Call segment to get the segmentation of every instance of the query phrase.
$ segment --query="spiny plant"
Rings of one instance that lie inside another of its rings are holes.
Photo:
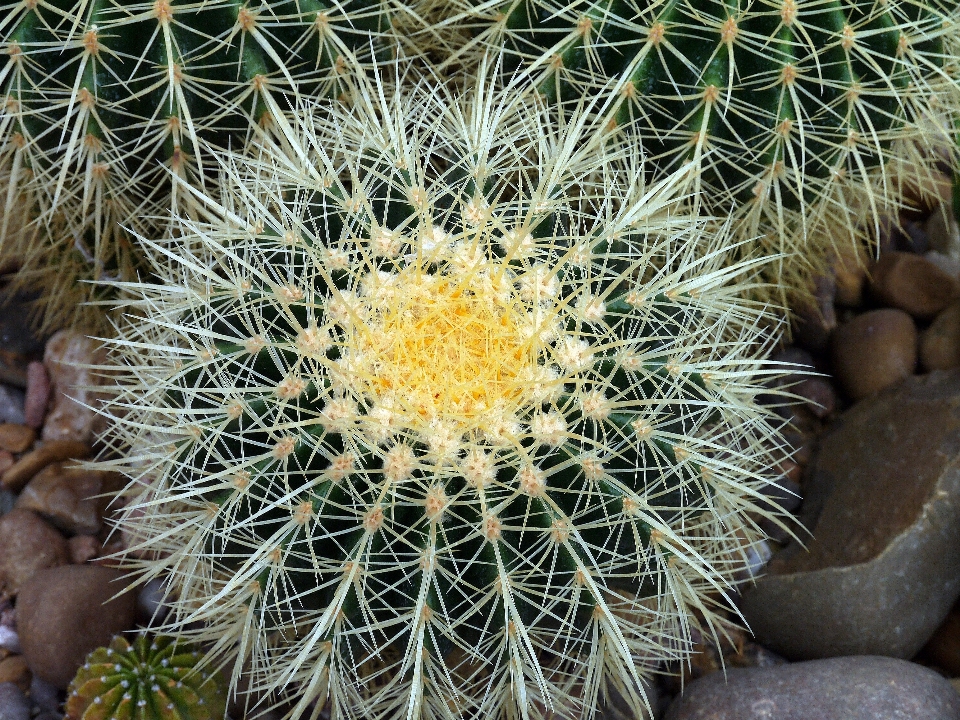
[[[952,170],[960,169],[960,155],[950,137],[960,115],[960,6],[953,0],[493,0],[459,0],[461,14],[447,21],[448,27],[477,35],[471,46],[504,48],[537,75],[543,94],[561,101],[601,89],[617,98],[610,121],[635,130],[638,141],[662,173],[694,160],[700,169],[691,176],[695,196],[716,213],[735,207],[736,238],[759,238],[760,247],[786,256],[775,280],[795,289],[823,262],[830,249],[869,242],[883,215],[896,216],[908,186],[921,193],[921,202],[939,201],[930,190],[936,163],[946,157]]]
[[[638,714],[646,704],[640,683],[660,661],[688,658],[694,625],[709,631],[761,535],[756,501],[783,449],[774,419],[753,403],[762,379],[777,372],[763,360],[773,341],[764,306],[741,299],[754,280],[755,264],[726,265],[725,237],[706,238],[702,219],[673,212],[680,176],[646,187],[639,155],[631,144],[608,143],[588,108],[560,122],[525,86],[496,90],[479,79],[462,91],[428,81],[394,93],[371,81],[359,82],[348,106],[325,101],[304,117],[300,141],[291,149],[267,142],[259,159],[230,157],[228,194],[208,200],[220,223],[185,222],[180,247],[151,243],[160,283],[128,286],[140,310],[113,341],[120,389],[107,410],[121,460],[108,463],[131,477],[123,529],[129,539],[129,565],[147,577],[166,576],[178,595],[165,631],[212,644],[212,658],[236,653],[235,676],[249,671],[252,691],[268,694],[288,689],[294,704],[290,717],[316,716],[325,705],[337,718],[590,717],[609,688],[616,688]]]
[[[167,636],[148,637],[140,634],[131,643],[122,636],[116,636],[107,647],[100,647],[90,653],[69,687],[65,709],[67,720],[222,720],[225,713],[226,698],[225,689],[215,673],[209,674],[197,669],[202,654],[185,643],[179,643]]]
[[[172,212],[190,215],[200,211],[184,186],[205,187],[215,178],[214,150],[201,151],[200,138],[218,148],[243,146],[258,125],[281,135],[290,129],[283,116],[301,95],[336,94],[342,79],[376,54],[417,53],[410,39],[420,30],[418,12],[427,11],[429,3],[392,0],[203,0],[147,0],[135,3],[110,0],[0,0],[0,135],[0,255],[22,262],[21,284],[43,287],[41,318],[43,326],[96,322],[96,308],[79,306],[78,300],[97,296],[98,286],[76,280],[133,279],[140,259],[130,240],[137,234],[155,239],[169,234],[167,219]],[[22,234],[11,208],[25,202],[38,228]]]

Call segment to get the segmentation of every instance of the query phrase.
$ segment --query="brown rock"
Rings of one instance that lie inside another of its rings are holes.
[[[819,276],[813,281],[810,296],[798,302],[793,320],[793,335],[796,343],[802,347],[815,352],[822,350],[828,345],[830,335],[837,324],[834,302],[836,287],[832,273],[827,273]]]
[[[0,518],[0,592],[10,596],[16,594],[22,585],[38,572],[44,569],[65,564],[70,561],[66,541],[57,530],[37,515],[27,510],[15,509]]]
[[[922,256],[904,252],[892,252],[882,256],[873,269],[871,288],[876,299],[883,304],[903,310],[918,320],[931,320],[949,304],[960,296],[960,280],[950,275]]]
[[[44,443],[41,447],[30,452],[23,456],[0,477],[0,487],[15,492],[21,490],[26,483],[41,470],[52,463],[72,459],[79,459],[86,458],[90,453],[91,449],[88,444],[74,441],[53,441]]]
[[[0,661],[0,683],[13,683],[17,685],[23,693],[29,691],[32,678],[32,674],[28,665],[26,658],[22,655],[13,655]]]
[[[851,248],[846,248],[836,255],[832,264],[835,281],[835,304],[844,307],[859,307],[863,300],[863,293],[866,280],[866,261]]]
[[[0,425],[0,449],[6,450],[13,453],[21,453],[27,450],[34,442],[36,435],[35,431],[29,426],[9,423],[4,423]]]
[[[54,390],[53,405],[44,423],[42,434],[43,440],[70,440],[89,443],[93,439],[96,414],[92,408],[98,406],[101,396],[95,389],[103,380],[91,366],[104,364],[105,353],[97,341],[74,331],[62,330],[53,335],[47,343],[44,356],[44,363],[50,375]]]
[[[17,600],[18,631],[23,653],[34,673],[42,679],[60,688],[66,688],[87,654],[97,647],[107,645],[113,636],[133,627],[136,609],[136,593],[127,590],[115,597],[127,584],[122,571],[91,565],[68,565],[42,571],[25,584]]]
[[[942,311],[928,328],[920,334],[919,355],[921,366],[925,371],[944,370],[960,366],[960,302],[955,302]]]
[[[63,463],[58,462],[50,465],[36,475],[25,487],[17,500],[16,507],[34,511],[67,533],[90,535],[97,534],[102,524],[102,514],[110,498],[101,496],[105,493],[115,492],[123,485],[117,474],[94,470],[64,467]]]
[[[813,533],[803,547],[796,541],[772,558],[767,574],[742,594],[740,610],[761,644],[793,660],[845,655],[883,655],[908,658],[915,654],[944,619],[960,594],[960,415],[960,370],[912,377],[895,390],[862,401],[840,416],[822,440],[803,484],[804,501],[800,520]]]
[[[50,394],[50,381],[47,371],[41,362],[31,362],[27,369],[27,378],[24,408],[25,424],[36,430],[42,427],[46,413]]]
[[[14,456],[8,451],[4,450],[0,450],[0,476],[2,476],[15,462]]]
[[[930,239],[930,246],[935,250],[946,255],[950,255],[952,251],[960,249],[960,230],[951,208],[951,203],[946,203],[935,209],[925,223],[925,229]]]
[[[960,676],[960,607],[955,606],[927,643],[923,650],[923,658],[955,677]]]
[[[68,544],[71,562],[74,564],[83,564],[97,557],[101,550],[101,545],[99,541],[95,536],[89,535],[77,535],[68,539]]]
[[[880,309],[861,314],[839,328],[834,335],[831,348],[834,371],[841,386],[851,399],[858,400],[878,392],[899,382],[913,373],[917,359],[917,330],[911,317],[901,310],[891,309]]]

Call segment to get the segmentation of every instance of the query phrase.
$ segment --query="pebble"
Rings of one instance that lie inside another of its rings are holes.
[[[109,497],[97,497],[104,493],[114,493],[122,487],[122,481],[117,474],[94,470],[64,467],[63,462],[56,462],[49,465],[32,478],[20,495],[16,506],[36,512],[68,534],[95,535],[102,527],[102,514]]]
[[[847,248],[835,255],[832,265],[835,281],[835,294],[834,301],[836,305],[844,307],[859,307],[863,301],[864,288],[866,283],[866,262],[851,248]]]
[[[0,450],[0,476],[8,470],[15,462],[13,454],[6,450]]]
[[[8,451],[12,453],[21,453],[27,450],[33,443],[36,437],[35,430],[28,426],[9,423],[2,423],[0,426],[0,449]]]
[[[0,383],[0,422],[19,424],[24,424],[26,420],[24,412],[24,394],[21,390]]]
[[[87,458],[91,451],[89,444],[69,440],[44,442],[42,446],[24,455],[0,477],[0,485],[3,489],[18,492],[38,473],[50,464],[66,460]]]
[[[924,257],[949,275],[960,278],[960,259],[953,256],[945,255],[935,250],[932,250],[924,254]]]
[[[949,369],[960,365],[960,302],[954,302],[940,313],[928,328],[921,333],[919,347],[919,356],[921,367],[926,371]]]
[[[39,571],[70,562],[66,541],[56,529],[36,514],[27,510],[15,509],[0,518],[0,591],[8,595],[15,595],[24,583]]]
[[[167,597],[163,581],[157,578],[153,578],[142,586],[139,591],[137,600],[139,617],[145,625],[153,625],[163,621],[169,611],[169,607],[166,603]]]
[[[792,661],[843,655],[882,655],[912,658],[944,619],[960,593],[960,477],[955,460],[960,452],[960,370],[912,377],[895,391],[860,402],[838,418],[830,432],[822,437],[819,452],[809,468],[803,486],[804,501],[800,520],[813,533],[804,547],[795,541],[773,558],[764,576],[742,594],[739,607],[759,642]]]
[[[30,688],[30,698],[35,706],[42,711],[54,711],[58,710],[61,704],[59,689],[49,683],[34,675],[32,678]]]
[[[0,661],[0,684],[5,683],[14,683],[22,692],[26,693],[30,689],[32,674],[27,664],[26,658],[22,655],[13,655]]]
[[[837,320],[834,305],[834,300],[836,289],[835,281],[832,274],[825,274],[817,277],[813,282],[812,297],[797,304],[792,326],[794,339],[799,346],[814,352],[819,352],[827,347],[831,333],[837,325]]]
[[[102,550],[102,546],[99,540],[94,535],[77,535],[68,539],[68,547],[71,563],[76,564],[83,564],[97,557]]]
[[[923,652],[924,659],[949,673],[951,677],[960,677],[960,606],[955,606],[944,621],[937,629],[924,647]]]
[[[882,256],[873,269],[871,288],[873,295],[882,304],[902,310],[918,320],[931,320],[949,304],[960,296],[960,281],[920,255],[903,252],[893,252]]]
[[[950,204],[945,204],[935,209],[925,223],[925,230],[929,238],[931,248],[945,255],[949,255],[953,252],[960,250],[960,228],[950,208]]]
[[[136,608],[136,593],[128,589],[120,594],[127,582],[122,571],[91,565],[68,565],[42,571],[25,584],[18,597],[18,626],[23,653],[34,673],[59,688],[66,688],[88,653],[97,647],[107,644],[115,634],[128,630],[133,626]]]
[[[19,636],[15,628],[4,625],[0,627],[0,649],[13,653],[20,653],[21,649],[19,641]]]
[[[836,393],[831,382],[822,377],[806,377],[790,389],[791,391],[804,400],[809,410],[821,420],[835,411],[837,401]]]
[[[918,339],[916,327],[911,317],[903,311],[895,309],[878,309],[861,314],[838,328],[833,338],[831,353],[835,375],[842,388],[853,401],[867,397],[898,383],[913,373],[917,362],[917,347]]]
[[[670,707],[664,720],[887,720],[956,720],[960,715],[960,697],[947,680],[927,668],[899,659],[871,656],[833,658],[764,668],[729,668],[725,674],[715,673],[694,681]]]
[[[103,380],[90,366],[104,363],[106,358],[104,351],[96,340],[70,330],[60,330],[48,340],[44,355],[44,364],[50,376],[53,388],[53,405],[43,425],[42,436],[43,440],[69,440],[88,443],[93,439],[96,414],[94,408],[99,404],[100,394],[95,389]]]
[[[0,720],[30,720],[31,711],[30,704],[21,689],[14,683],[6,682],[0,684]]]
[[[24,402],[24,423],[34,429],[39,430],[43,425],[47,410],[51,388],[49,376],[43,364],[39,362],[31,362],[27,369],[27,384]]]

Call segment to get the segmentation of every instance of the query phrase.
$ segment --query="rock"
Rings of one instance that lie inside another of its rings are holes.
[[[937,316],[929,327],[920,334],[919,355],[921,366],[925,371],[944,370],[960,366],[960,302],[955,302],[950,305]]]
[[[901,310],[891,309],[881,309],[863,313],[838,328],[833,338],[831,353],[835,374],[842,388],[853,401],[876,393],[901,381],[913,373],[917,359],[917,331],[912,318]]]
[[[68,565],[41,571],[23,586],[17,600],[19,634],[23,652],[35,674],[59,688],[66,688],[87,654],[97,647],[107,645],[115,634],[128,630],[133,626],[136,608],[136,593],[128,590],[114,597],[126,584],[122,571],[91,565]]]
[[[917,664],[886,657],[842,657],[798,663],[769,668],[729,669],[726,674],[714,673],[692,683],[670,707],[664,720],[881,720],[956,720],[960,715],[960,697],[947,680],[932,671]]]
[[[0,720],[30,720],[30,705],[24,694],[16,684],[7,682],[8,683],[0,683]]]
[[[924,647],[922,653],[924,659],[947,672],[953,677],[960,677],[960,604],[952,609],[945,620],[937,629]]]
[[[153,578],[142,586],[138,594],[138,619],[145,625],[151,626],[162,622],[168,613],[170,608],[166,603],[167,597],[163,581],[157,578]]]
[[[776,555],[767,567],[768,573],[743,593],[739,607],[760,643],[792,660],[844,655],[878,654],[912,658],[945,617],[960,593],[960,465],[960,370],[913,377],[895,390],[863,401],[839,417],[831,431],[821,439],[820,450],[810,466],[803,487],[804,501],[800,521],[814,533],[805,550],[796,541]]]
[[[13,655],[0,661],[0,684],[9,682],[15,684],[22,692],[26,693],[30,688],[32,676],[31,672],[27,664],[26,658],[22,655]]]
[[[0,450],[0,476],[8,470],[15,462],[13,455],[8,450]]]
[[[97,557],[102,549],[100,541],[94,535],[77,535],[68,539],[68,547],[71,563],[76,564],[83,564]]]
[[[57,530],[33,512],[19,509],[14,510],[0,518],[0,592],[9,595],[15,595],[23,584],[39,571],[52,567],[65,564],[70,560],[65,539]]]
[[[934,250],[948,256],[960,249],[960,230],[949,203],[941,205],[932,212],[925,224],[925,230],[929,238],[930,246]]]
[[[836,393],[831,382],[824,377],[806,377],[790,390],[804,400],[809,410],[819,418],[823,418],[833,413],[836,406]]]
[[[949,275],[960,278],[960,259],[950,255],[945,255],[935,250],[932,250],[924,254],[924,257]]]
[[[119,475],[96,470],[65,468],[61,461],[49,465],[36,475],[24,488],[17,502],[17,506],[37,513],[68,534],[95,535],[102,527],[102,514],[110,497],[96,497],[106,493],[114,493],[124,485]]]
[[[43,425],[47,410],[51,388],[49,376],[43,364],[38,362],[31,362],[27,369],[27,384],[24,402],[24,423],[36,430],[40,429]]]
[[[36,706],[42,711],[56,711],[61,705],[60,696],[60,691],[54,686],[38,677],[33,676],[31,681],[30,690],[30,698],[35,706]]]
[[[880,303],[905,311],[917,320],[931,320],[949,304],[960,296],[960,280],[950,275],[922,256],[911,253],[893,252],[882,256],[873,269],[871,291]]]
[[[69,440],[88,443],[93,439],[96,414],[93,408],[98,406],[101,396],[94,388],[102,382],[91,366],[105,363],[105,352],[97,341],[74,331],[62,330],[52,336],[47,343],[44,355],[44,364],[50,376],[54,391],[53,405],[44,423],[42,434],[43,440]]]
[[[21,453],[27,450],[34,442],[36,435],[35,431],[28,426],[9,423],[2,423],[0,426],[0,449],[15,453]]]
[[[866,282],[866,263],[864,258],[851,248],[846,248],[835,255],[832,263],[832,267],[835,280],[835,304],[844,307],[858,307],[862,304],[864,287]]]
[[[15,628],[7,626],[0,626],[0,649],[9,653],[20,653],[21,649],[19,641],[19,636]]]
[[[24,424],[26,419],[24,412],[24,393],[20,390],[0,383],[0,422],[19,424]]]
[[[837,325],[834,303],[834,298],[836,289],[833,275],[828,273],[817,277],[814,281],[811,298],[798,303],[793,320],[793,336],[799,346],[817,353],[827,347],[831,333]]]
[[[64,440],[46,442],[40,447],[24,455],[0,477],[0,487],[16,492],[22,489],[30,479],[48,465],[65,460],[86,458],[90,453],[91,449],[88,444],[75,441]]]

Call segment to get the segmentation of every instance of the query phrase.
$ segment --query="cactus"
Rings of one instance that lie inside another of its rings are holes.
[[[638,141],[664,173],[693,159],[699,166],[693,188],[716,214],[735,206],[738,238],[756,238],[765,253],[794,253],[774,280],[795,288],[824,261],[828,248],[869,242],[883,215],[896,216],[906,185],[926,193],[923,202],[940,201],[928,189],[943,152],[953,170],[960,168],[960,156],[949,135],[960,114],[960,8],[954,0],[783,0],[756,2],[649,0],[461,0],[462,17],[447,26],[461,31],[468,26],[479,36],[470,47],[492,45],[526,61],[547,97],[577,100],[584,92],[604,89],[619,98],[610,120],[636,130]]]
[[[209,675],[195,668],[202,656],[197,650],[164,636],[149,638],[141,634],[131,643],[121,636],[116,636],[107,647],[100,647],[90,653],[69,687],[65,709],[67,720],[222,720],[225,713],[225,691],[215,674]]]
[[[167,576],[178,594],[166,630],[237,654],[235,673],[250,670],[252,688],[267,695],[287,689],[295,703],[289,717],[316,716],[327,702],[334,718],[588,717],[609,688],[619,690],[638,714],[645,704],[640,683],[661,660],[689,657],[691,626],[709,628],[761,536],[755,502],[783,451],[775,421],[753,403],[759,380],[776,372],[762,360],[772,341],[765,306],[741,299],[754,281],[755,265],[725,266],[724,236],[707,237],[703,219],[674,211],[679,174],[654,187],[644,185],[640,155],[631,144],[609,143],[588,111],[560,123],[526,86],[499,91],[477,79],[464,90],[424,82],[397,92],[359,81],[346,106],[327,101],[306,116],[293,149],[267,142],[259,159],[229,158],[229,193],[208,200],[222,216],[214,223],[185,222],[180,246],[150,243],[160,282],[132,287],[141,311],[110,341],[122,379],[107,413],[123,460],[110,463],[131,477],[123,529],[129,539],[129,566],[148,577]]]
[[[198,143],[200,137],[218,147],[242,147],[258,124],[282,135],[289,127],[282,115],[298,97],[336,91],[343,78],[370,57],[370,52],[394,54],[401,40],[415,53],[409,39],[417,30],[419,4],[380,0],[250,0],[108,2],[104,0],[0,0],[0,117],[0,253],[24,264],[20,282],[44,287],[42,325],[96,324],[95,309],[77,307],[77,299],[102,297],[103,286],[77,284],[77,280],[135,279],[140,255],[131,247],[133,235],[157,238],[169,234],[166,218],[172,213],[202,214],[189,189],[214,182],[217,163]],[[25,202],[40,231],[18,235],[11,209]]]

